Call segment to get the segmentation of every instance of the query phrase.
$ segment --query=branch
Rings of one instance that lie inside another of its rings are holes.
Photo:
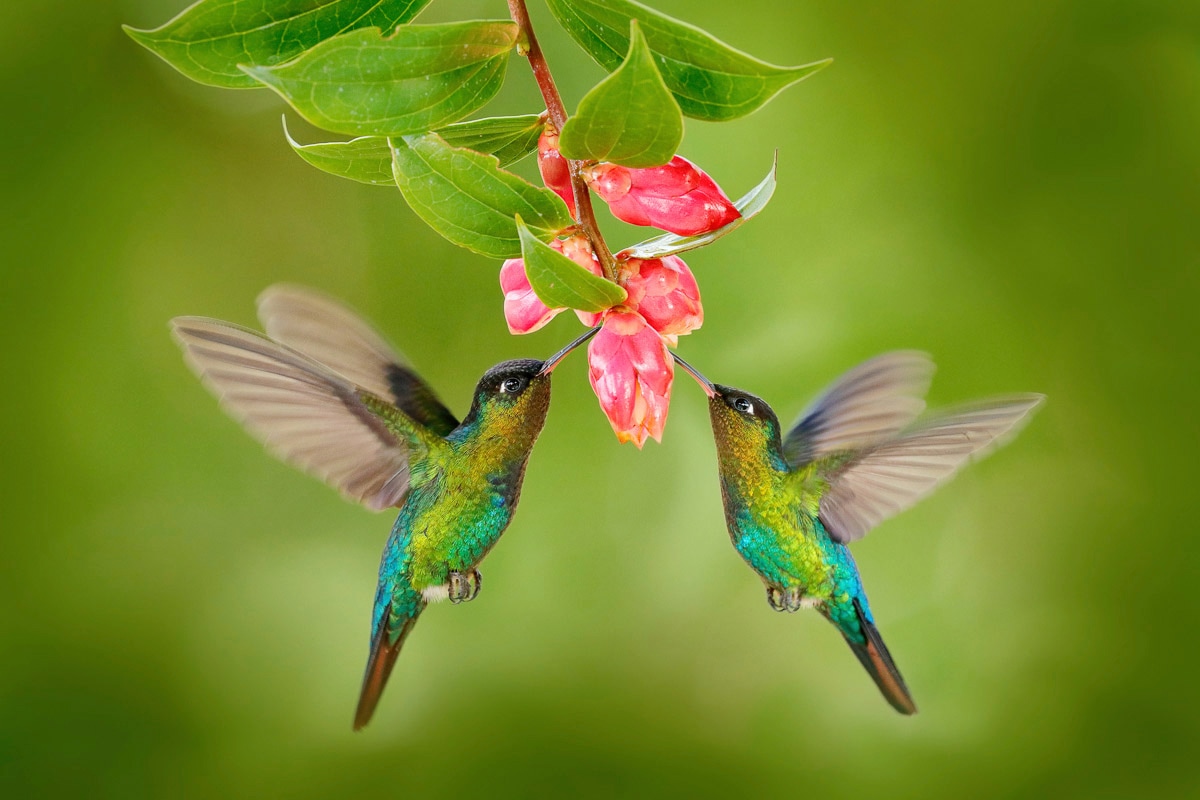
[[[567,120],[567,114],[561,97],[535,35],[524,0],[508,0],[510,16],[519,26],[518,51],[527,57],[551,120],[556,129],[561,131]],[[596,255],[606,278],[616,282],[615,260],[600,231],[591,201],[590,193],[582,174],[584,163],[578,160],[568,160],[573,195],[579,221]]]

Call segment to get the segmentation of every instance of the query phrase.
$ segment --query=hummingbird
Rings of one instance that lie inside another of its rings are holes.
[[[278,284],[263,291],[256,303],[265,334],[217,319],[179,316],[170,325],[188,363],[227,411],[278,458],[324,481],[352,500],[376,511],[396,507],[399,511],[383,552],[372,612],[369,655],[353,725],[357,731],[369,723],[405,640],[427,605],[444,599],[456,604],[475,599],[483,581],[477,566],[511,522],[518,501],[527,461],[548,414],[551,372],[563,358],[599,330],[591,329],[545,361],[526,359],[505,361],[486,371],[476,386],[469,411],[461,423],[381,334],[348,308],[317,291]]]
[[[884,520],[912,506],[967,463],[1012,433],[1045,397],[1033,393],[986,399],[921,416],[935,365],[925,353],[901,350],[876,356],[845,373],[819,396],[784,435],[776,413],[765,401],[745,391],[713,383],[676,355],[675,359],[707,392],[726,522],[735,549],[763,581],[770,608],[783,613],[812,607],[836,627],[891,706],[904,715],[918,711],[910,692],[878,630],[857,567],[848,547]]]

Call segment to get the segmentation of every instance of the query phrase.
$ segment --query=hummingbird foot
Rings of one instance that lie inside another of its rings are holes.
[[[808,598],[804,596],[804,587],[794,586],[783,588],[775,586],[767,586],[767,601],[771,608],[778,612],[787,612],[791,613],[803,608],[814,607],[819,601],[815,598]]]
[[[472,569],[468,574],[457,571],[450,571],[448,585],[450,601],[454,604],[472,601],[478,594],[482,585],[482,575],[477,569]]]
[[[782,612],[786,610],[786,606],[784,602],[784,591],[778,587],[774,586],[768,586],[766,591],[767,595],[767,602],[772,609],[777,612]]]

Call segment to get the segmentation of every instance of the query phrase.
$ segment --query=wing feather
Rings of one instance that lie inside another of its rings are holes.
[[[278,283],[264,290],[257,300],[258,314],[268,337],[309,356],[358,386],[381,398],[389,398],[401,410],[439,435],[445,436],[458,425],[458,420],[383,336],[353,311],[330,297],[311,289]]]
[[[365,404],[369,389],[358,386],[310,357],[246,328],[208,318],[182,316],[172,321],[173,333],[184,352],[187,363],[218,398],[223,408],[277,457],[338,489],[343,495],[376,511],[401,504],[407,491],[411,442],[403,440],[388,423]],[[392,426],[405,424],[398,410]]]
[[[890,438],[913,422],[925,408],[924,398],[935,370],[933,362],[927,354],[915,351],[895,351],[872,358],[843,374],[802,414],[783,441],[784,458],[795,468],[834,452],[860,449]]]
[[[929,417],[898,437],[877,445],[839,464],[827,476],[831,485],[820,499],[820,518],[832,538],[842,543],[858,540],[882,521],[910,507],[948,479],[970,460],[979,458],[1014,434],[1033,409],[1043,401],[1043,396],[1030,394],[989,400],[945,410]]]

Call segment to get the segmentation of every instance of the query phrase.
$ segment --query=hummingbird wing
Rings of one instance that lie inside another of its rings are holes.
[[[184,351],[185,359],[226,410],[278,458],[326,482],[347,497],[375,511],[401,504],[408,489],[410,461],[429,449],[446,444],[390,404],[301,353],[246,328],[218,320],[196,317],[182,317],[171,320],[174,335]]]
[[[897,351],[880,355],[853,368],[841,376],[803,413],[783,440],[783,456],[794,469],[834,452],[860,449],[890,438],[913,422],[925,407],[924,398],[935,370],[933,362],[927,354],[915,351]]]
[[[831,483],[820,499],[819,517],[832,539],[843,544],[860,539],[882,521],[910,507],[950,477],[970,460],[981,457],[988,449],[1014,434],[1025,417],[1044,400],[1043,395],[1028,394],[987,400],[944,410],[923,420],[899,436],[859,453],[829,456],[830,469],[823,476]]]
[[[269,337],[309,356],[355,384],[382,398],[387,398],[408,415],[442,437],[458,426],[459,421],[397,351],[373,327],[345,305],[315,290],[287,284],[276,284],[263,291],[257,299],[258,315]]]

